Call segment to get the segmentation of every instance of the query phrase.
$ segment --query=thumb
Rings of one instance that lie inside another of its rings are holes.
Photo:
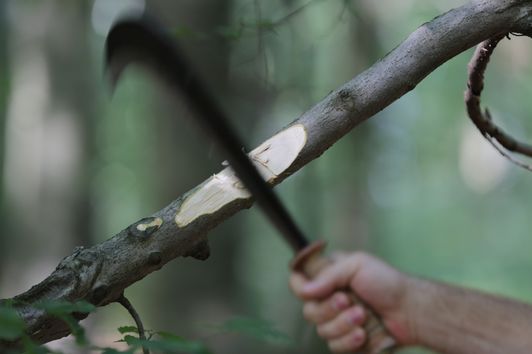
[[[312,298],[324,298],[330,295],[339,288],[343,288],[348,286],[350,280],[354,275],[359,267],[358,262],[356,258],[346,258],[336,261],[335,261],[321,271],[317,276],[312,279],[302,287],[302,293],[305,297]]]

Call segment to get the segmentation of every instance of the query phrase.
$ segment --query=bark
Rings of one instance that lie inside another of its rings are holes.
[[[419,27],[399,46],[367,70],[333,92],[283,130],[254,150],[251,154],[271,184],[276,185],[317,157],[354,127],[384,108],[412,89],[433,70],[452,57],[484,40],[506,32],[532,33],[532,1],[512,0],[475,1],[450,11]],[[110,239],[90,248],[80,248],[60,262],[56,270],[46,279],[26,292],[13,298],[19,302],[18,311],[28,325],[29,334],[38,342],[47,342],[70,333],[61,321],[29,306],[39,300],[87,300],[99,306],[103,306],[119,299],[124,289],[178,256],[206,259],[209,253],[206,235],[210,230],[239,211],[252,206],[252,200],[229,169],[225,169],[154,214],[128,227]]]

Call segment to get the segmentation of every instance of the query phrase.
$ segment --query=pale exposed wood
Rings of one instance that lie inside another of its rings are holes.
[[[249,193],[235,175],[232,169],[229,167],[214,175],[205,182],[185,199],[177,213],[175,219],[176,224],[180,227],[184,227],[201,216],[212,214],[232,202],[239,199],[245,200],[251,197]],[[272,184],[277,177],[287,170],[295,160],[306,143],[306,132],[304,126],[300,124],[296,124],[276,134],[248,154],[265,180]]]

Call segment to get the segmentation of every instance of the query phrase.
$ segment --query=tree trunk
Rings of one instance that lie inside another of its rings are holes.
[[[8,33],[7,29],[6,2],[1,0],[0,5],[0,224],[4,225],[5,219],[4,182],[4,167],[5,137],[6,106],[9,81],[9,75],[7,49]],[[3,265],[7,248],[5,237],[0,237],[0,269],[5,269]],[[1,284],[3,275],[0,270],[0,285]]]
[[[90,214],[88,206],[88,177],[85,170],[89,165],[87,157],[90,144],[90,125],[93,120],[94,102],[89,83],[92,77],[89,67],[88,42],[80,33],[87,33],[85,26],[87,22],[83,6],[71,4],[67,5],[56,3],[25,3],[13,2],[12,38],[13,74],[12,89],[9,105],[7,148],[6,152],[7,194],[10,217],[7,221],[8,232],[5,239],[11,252],[7,258],[6,272],[10,280],[10,288],[26,287],[35,281],[13,274],[20,271],[22,254],[25,259],[32,259],[31,263],[25,263],[27,275],[33,273],[41,277],[53,269],[59,257],[77,245],[90,245]],[[34,31],[26,31],[28,22],[36,26]],[[62,15],[52,19],[58,12]]]
[[[211,245],[214,253],[227,255],[212,260],[211,267],[207,266],[199,267],[194,261],[183,264],[169,264],[167,270],[161,274],[157,282],[149,285],[148,293],[156,291],[164,295],[158,299],[146,298],[146,302],[152,306],[144,310],[148,323],[153,319],[157,319],[157,325],[176,333],[190,333],[190,323],[201,321],[196,310],[187,304],[191,301],[206,303],[221,310],[214,313],[229,313],[234,304],[236,286],[232,286],[235,254],[235,248],[229,243],[218,242]],[[176,190],[186,190],[220,166],[219,155],[212,153],[213,147],[185,117],[189,114],[185,102],[177,105],[173,102],[169,104],[168,95],[164,95],[157,100],[162,114],[155,119],[154,125],[159,139],[156,149],[156,157],[161,165],[168,161],[176,161],[153,176],[155,190],[154,194],[166,199],[168,195],[175,195]],[[207,0],[205,1],[171,2],[153,2],[149,12],[161,18],[168,28],[188,28],[190,33],[177,37],[187,55],[195,64],[197,70],[209,78],[209,86],[216,92],[230,92],[231,86],[228,80],[230,43],[216,35],[217,29],[227,24],[231,1]],[[216,239],[235,239],[239,237],[242,230],[232,223],[217,231]],[[181,285],[175,288],[175,279],[180,279]],[[180,321],[175,321],[175,314],[179,315]],[[213,288],[220,289],[215,293],[209,290]],[[188,166],[184,174],[183,166]],[[175,301],[176,297],[184,301]],[[203,143],[198,146],[198,139]],[[163,205],[162,199],[158,205]]]

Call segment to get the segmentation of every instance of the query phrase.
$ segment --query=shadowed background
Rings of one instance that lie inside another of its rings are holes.
[[[345,82],[385,55],[419,25],[465,1],[408,0],[260,1],[256,0],[150,1],[137,0],[41,1],[0,1],[0,220],[0,298],[14,296],[43,279],[75,246],[89,246],[105,240],[137,220],[156,211],[222,168],[218,151],[190,122],[187,106],[165,91],[150,75],[137,68],[129,69],[112,97],[103,75],[103,47],[106,33],[118,13],[146,10],[162,20],[184,47],[250,147],[256,146]],[[411,92],[342,139],[327,152],[276,188],[307,235],[328,239],[330,249],[348,251],[359,249],[372,251],[400,269],[418,275],[532,301],[530,221],[531,174],[508,163],[484,141],[466,117],[463,99],[470,50],[443,65]],[[289,250],[258,210],[254,208],[239,214],[210,233],[211,256],[206,262],[180,258],[125,291],[149,327],[205,342],[216,353],[328,353],[326,346],[301,318],[301,306],[287,290]],[[523,37],[501,42],[489,66],[483,99],[500,125],[525,142],[532,131],[530,95],[532,45]],[[122,308],[111,304],[83,322],[93,343],[110,346],[120,337],[115,328],[133,322]],[[266,320],[293,339],[294,344],[214,331],[213,326],[241,316]],[[85,353],[68,339],[50,345],[70,353]],[[409,348],[404,353],[426,352]]]

